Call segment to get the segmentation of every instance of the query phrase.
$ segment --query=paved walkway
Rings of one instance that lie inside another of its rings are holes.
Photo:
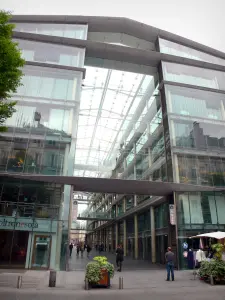
[[[165,279],[166,273],[165,268],[155,265],[149,264],[143,261],[135,261],[126,257],[124,264],[124,269],[121,273],[115,272],[115,276],[111,281],[111,292],[122,292],[119,288],[119,277],[123,276],[124,284],[124,291],[135,293],[146,291],[149,293],[165,293],[164,298],[167,292],[169,294],[180,293],[181,289],[183,291],[183,295],[190,294],[190,292],[198,294],[207,293],[207,290],[214,289],[219,290],[222,288],[224,291],[224,286],[217,286],[213,287],[203,282],[198,279],[194,280],[193,271],[175,271],[175,282],[166,282]],[[75,251],[70,260],[70,271],[68,272],[61,271],[57,273],[56,288],[48,288],[49,276],[49,271],[35,271],[29,270],[21,273],[22,277],[22,288],[18,292],[26,291],[35,292],[46,293],[50,292],[54,293],[57,291],[60,293],[72,291],[89,293],[89,291],[85,291],[84,288],[85,266],[90,260],[84,254],[84,258],[76,257]],[[19,273],[6,270],[0,274],[0,292],[7,288],[15,290]],[[104,293],[104,289],[94,289],[90,292],[95,294]],[[108,259],[111,263],[115,261],[115,255],[107,254]],[[97,253],[93,252],[92,257],[97,255]]]
[[[87,258],[87,254],[85,251],[83,256],[82,258],[80,254],[77,258],[76,251],[73,251],[72,256],[69,260],[69,271],[81,271],[85,270],[85,268],[88,262],[92,260],[94,256],[99,256],[99,253],[94,250],[90,253],[90,258]],[[125,257],[124,260],[123,266],[124,270],[151,270],[160,269],[165,268],[159,265],[153,264],[147,261],[141,260],[135,260],[129,257]],[[106,256],[109,262],[114,264],[115,266],[116,260],[116,255],[111,253],[106,252],[102,252],[101,254],[102,256]]]

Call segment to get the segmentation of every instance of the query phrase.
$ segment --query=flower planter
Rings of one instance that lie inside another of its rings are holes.
[[[93,262],[89,262],[86,267],[85,282],[89,281],[88,282],[88,288],[101,288],[99,287],[109,288],[110,286],[110,278],[112,278],[114,274],[114,266],[108,262],[106,258],[104,257],[94,257]]]

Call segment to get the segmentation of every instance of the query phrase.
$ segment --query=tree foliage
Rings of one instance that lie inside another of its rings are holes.
[[[11,18],[11,14],[0,9],[0,132],[8,129],[4,126],[3,126],[7,118],[11,117],[15,110],[16,101],[10,101],[12,94],[16,92],[18,87],[21,85],[21,80],[23,75],[22,68],[25,62],[21,56],[21,52],[18,48],[18,43],[13,42],[12,38],[13,30],[16,25],[8,23]]]

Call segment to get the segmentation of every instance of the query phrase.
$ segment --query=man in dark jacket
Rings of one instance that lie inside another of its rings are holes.
[[[124,251],[121,245],[118,245],[116,252],[116,262],[118,269],[119,272],[123,271],[122,270],[122,263],[124,259]]]

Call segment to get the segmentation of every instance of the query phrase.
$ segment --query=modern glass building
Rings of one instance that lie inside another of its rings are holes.
[[[224,230],[225,220],[225,53],[159,29],[124,18],[72,16],[13,16],[12,22],[16,24],[14,37],[26,61],[22,86],[12,98],[17,101],[17,111],[7,122],[8,132],[0,134],[0,170],[1,174],[0,215],[1,266],[7,266],[46,269],[50,268],[63,269],[67,267],[67,247],[71,224],[74,192],[90,192],[85,198],[88,204],[87,209],[77,218],[87,220],[87,241],[93,244],[104,243],[108,251],[114,251],[118,243],[122,243],[127,256],[163,264],[165,251],[170,244],[176,254],[178,268],[187,268],[186,252],[182,245],[185,241],[190,248],[198,248],[198,243],[189,239],[193,235],[207,231]]]

